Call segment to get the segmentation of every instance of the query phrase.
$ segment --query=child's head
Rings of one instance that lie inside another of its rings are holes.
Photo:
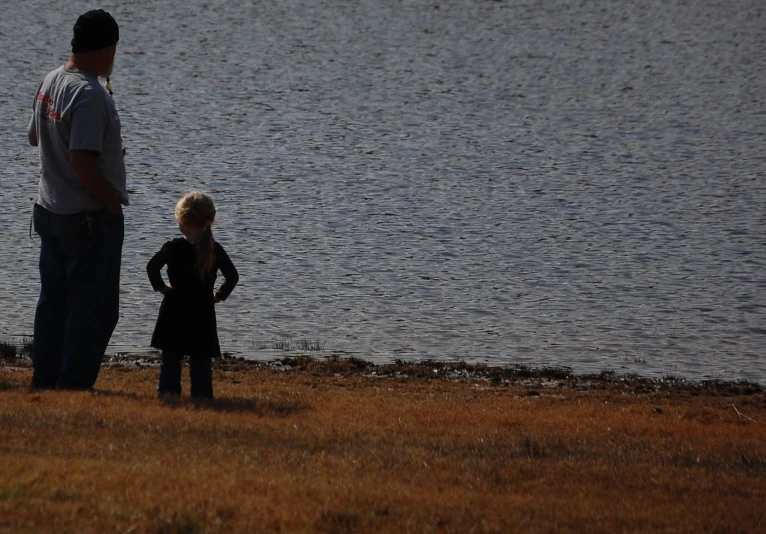
[[[183,196],[178,202],[175,209],[175,216],[179,224],[188,228],[201,230],[212,225],[215,218],[216,210],[212,199],[208,196],[198,191],[191,191]]]
[[[178,202],[175,209],[175,215],[181,231],[188,240],[194,243],[197,251],[197,263],[195,267],[200,278],[204,279],[209,275],[214,263],[214,254],[213,237],[211,227],[215,218],[216,210],[212,198],[198,191],[192,191],[184,195]]]

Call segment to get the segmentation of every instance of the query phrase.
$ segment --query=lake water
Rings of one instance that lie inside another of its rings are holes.
[[[766,10],[760,0],[449,1],[315,1],[152,0],[102,3],[122,25],[113,85],[124,131],[131,202],[126,217],[121,316],[111,351],[146,349],[160,301],[145,277],[145,263],[164,241],[178,235],[172,207],[183,192],[197,187],[213,195],[220,213],[213,230],[240,270],[241,284],[218,312],[223,348],[255,358],[273,358],[281,343],[308,344],[378,362],[429,358],[497,364],[566,365],[578,372],[610,370],[656,376],[766,380],[766,37]],[[24,139],[34,92],[43,75],[66,61],[73,21],[93,3],[78,1],[56,4],[35,0],[23,3],[0,1],[0,226],[0,336],[31,334],[38,287],[38,240],[29,238],[29,220],[38,180],[38,153]]]

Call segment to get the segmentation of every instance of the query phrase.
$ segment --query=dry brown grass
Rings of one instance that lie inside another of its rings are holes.
[[[0,376],[0,532],[95,532],[178,533],[227,532],[307,532],[330,533],[375,532],[759,532],[766,531],[766,397],[763,392],[726,396],[676,388],[637,394],[630,386],[606,383],[590,391],[516,383],[497,385],[485,380],[455,381],[423,378],[376,378],[345,369],[308,367],[287,372],[244,365],[220,365],[215,374],[216,401],[210,403],[168,402],[155,398],[157,369],[104,368],[94,393],[28,392],[29,368],[4,365]]]

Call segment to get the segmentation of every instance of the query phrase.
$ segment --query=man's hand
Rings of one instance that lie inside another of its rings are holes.
[[[106,211],[109,213],[116,215],[120,215],[124,212],[123,211],[121,203],[119,201],[112,203],[108,205],[106,205]]]
[[[122,214],[122,206],[113,187],[105,178],[98,159],[99,153],[94,151],[76,150],[71,150],[69,153],[71,165],[83,187],[97,200],[104,205],[109,213],[116,214]]]
[[[173,287],[168,285],[158,290],[163,295],[173,290]]]

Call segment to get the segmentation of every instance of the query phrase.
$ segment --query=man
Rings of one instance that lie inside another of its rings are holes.
[[[118,319],[120,263],[124,233],[123,205],[128,205],[125,170],[119,120],[113,100],[97,79],[111,75],[119,34],[118,24],[110,14],[102,10],[92,10],[79,17],[73,29],[72,54],[66,64],[49,73],[39,87],[35,99],[33,116],[28,129],[29,143],[40,150],[41,175],[33,219],[35,230],[41,238],[40,267],[41,289],[34,323],[32,388],[91,389],[98,377],[103,355]]]

